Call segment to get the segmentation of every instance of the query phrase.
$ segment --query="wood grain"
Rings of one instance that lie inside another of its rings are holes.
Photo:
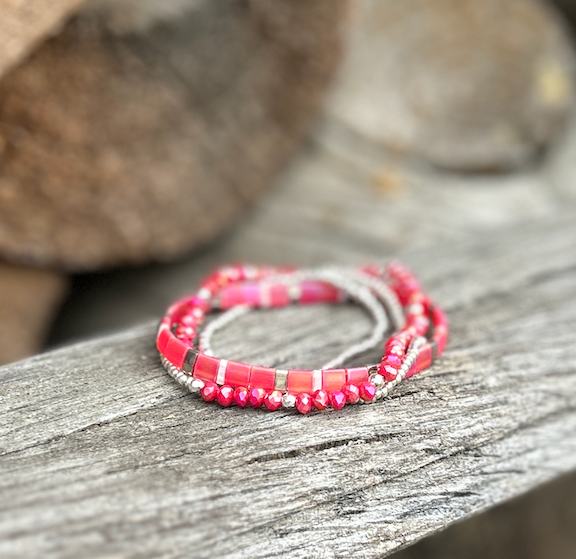
[[[576,467],[576,224],[571,214],[448,246],[415,251],[403,255],[450,314],[453,338],[445,358],[431,371],[406,383],[397,394],[381,404],[349,407],[341,412],[301,417],[288,412],[271,413],[207,405],[180,390],[161,370],[154,348],[153,324],[67,348],[0,369],[1,418],[0,553],[3,557],[38,556],[48,557],[109,556],[134,557],[378,557],[389,553],[447,525],[524,492]],[[319,362],[346,339],[362,335],[368,325],[356,308],[319,309],[292,309],[247,317],[214,340],[222,354],[271,364],[287,349],[293,348],[292,364]],[[307,346],[297,350],[302,335]]]

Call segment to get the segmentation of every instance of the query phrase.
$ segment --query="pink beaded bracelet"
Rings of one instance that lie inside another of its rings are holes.
[[[195,295],[180,300],[170,307],[160,323],[157,339],[157,346],[164,367],[175,380],[191,392],[200,394],[205,401],[216,401],[223,406],[264,407],[272,411],[281,408],[295,408],[305,415],[312,410],[341,409],[346,403],[371,402],[385,397],[400,382],[429,367],[443,351],[448,338],[448,323],[445,315],[422,290],[415,276],[402,264],[393,261],[384,267],[370,266],[359,268],[328,268],[304,271],[293,268],[259,267],[240,265],[221,268],[203,282]],[[373,316],[376,324],[373,337],[344,352],[336,360],[317,370],[274,369],[214,357],[209,346],[209,338],[215,329],[251,309],[284,307],[292,304],[339,303],[349,298],[363,304]],[[332,364],[346,360],[375,343],[383,343],[384,351],[380,364],[348,368]],[[388,316],[395,332],[384,342]],[[225,312],[211,322],[206,321],[207,315],[217,311]]]

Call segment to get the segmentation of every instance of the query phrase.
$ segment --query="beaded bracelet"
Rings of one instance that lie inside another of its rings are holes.
[[[359,268],[325,268],[313,270],[299,270],[295,268],[236,266],[221,268],[203,282],[195,295],[180,300],[170,307],[160,323],[157,344],[163,366],[176,381],[193,393],[198,393],[206,401],[216,401],[223,406],[264,407],[272,411],[281,408],[295,408],[305,415],[312,410],[341,409],[346,403],[371,402],[384,398],[402,381],[429,367],[443,351],[447,341],[448,325],[445,314],[422,290],[418,281],[404,265],[393,261],[384,267],[370,266]],[[287,370],[256,366],[215,357],[210,346],[211,337],[219,329],[253,309],[284,307],[293,304],[338,303],[351,300],[363,306],[373,318],[374,328],[368,339],[356,344],[316,370]],[[348,368],[344,366],[351,358],[383,342],[389,321],[394,332],[384,343],[384,354],[379,364]],[[224,311],[211,322],[205,323],[207,316],[214,311]]]

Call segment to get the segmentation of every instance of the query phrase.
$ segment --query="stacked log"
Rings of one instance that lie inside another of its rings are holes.
[[[81,5],[71,0],[58,3],[0,3],[0,32],[6,28],[4,42],[0,44],[0,70],[6,70],[0,82],[0,254],[5,260],[41,269],[38,279],[46,277],[45,268],[59,271],[49,278],[62,284],[67,273],[173,259],[205,244],[227,229],[263,191],[304,138],[317,111],[339,57],[344,0],[284,0],[272,3],[265,0],[173,0],[169,2],[97,1]],[[34,301],[40,313],[34,320],[49,316],[55,297]],[[37,27],[25,25],[25,12],[32,10]],[[8,343],[2,363],[22,354],[10,352]]]

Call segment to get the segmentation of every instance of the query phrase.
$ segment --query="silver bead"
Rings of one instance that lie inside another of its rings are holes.
[[[189,388],[190,392],[195,393],[199,393],[202,389],[203,388],[205,383],[200,379],[195,379],[190,383]]]
[[[377,399],[381,399],[385,397],[389,394],[389,390],[388,387],[384,387],[376,391],[376,397]]]
[[[197,296],[202,299],[205,300],[210,300],[212,296],[212,295],[209,289],[205,288],[201,288],[198,292]]]
[[[276,369],[275,374],[275,390],[279,390],[282,391],[286,390],[287,382],[288,370],[284,370]]]
[[[378,388],[380,388],[384,385],[385,381],[383,376],[377,373],[370,375],[370,382],[376,386]]]
[[[290,394],[285,394],[282,399],[282,406],[285,408],[295,408],[296,398],[294,395]]]

